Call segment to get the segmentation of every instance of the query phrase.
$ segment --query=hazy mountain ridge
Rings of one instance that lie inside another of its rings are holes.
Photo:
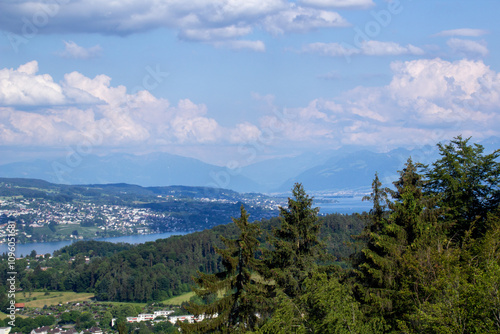
[[[72,167],[65,160],[54,161],[38,160],[30,162],[23,162],[0,165],[0,177],[11,177],[34,178],[56,183],[73,184],[93,184],[122,183],[135,184],[146,187],[176,185],[210,187],[231,189],[240,192],[255,192],[268,193],[289,191],[295,182],[301,182],[310,191],[336,191],[369,189],[375,173],[379,174],[381,181],[388,185],[397,177],[396,171],[401,170],[408,158],[412,157],[414,162],[430,163],[438,157],[437,146],[423,146],[412,150],[399,148],[383,153],[351,148],[334,151],[305,153],[295,157],[281,157],[259,162],[234,171],[226,168],[209,164],[196,159],[165,153],[155,153],[138,156],[130,154],[117,153],[105,156],[87,155]],[[487,153],[500,146],[500,138],[490,137],[482,142]]]

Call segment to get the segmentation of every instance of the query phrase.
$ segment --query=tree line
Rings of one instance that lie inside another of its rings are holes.
[[[35,290],[87,292],[94,293],[98,301],[123,301],[143,302],[162,301],[173,296],[191,291],[194,284],[192,278],[197,272],[214,273],[223,269],[222,259],[215,249],[224,245],[219,236],[234,238],[239,233],[235,224],[226,224],[207,230],[133,246],[126,244],[116,244],[98,241],[79,241],[56,251],[53,258],[35,259],[36,253],[16,262],[17,281],[24,294],[28,295]],[[359,234],[365,223],[356,215],[329,215],[321,218],[322,223],[322,233],[329,252],[335,255],[338,259],[347,258],[351,253],[351,245],[355,242],[350,235]],[[265,233],[258,237],[264,248],[269,246],[266,241],[266,234],[279,225],[279,218],[275,218],[256,222]],[[5,289],[4,283],[7,278],[7,262],[6,258],[0,262],[0,290]],[[0,311],[8,301],[0,292]]]

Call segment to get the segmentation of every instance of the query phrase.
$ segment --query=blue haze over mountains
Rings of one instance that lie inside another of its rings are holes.
[[[328,191],[333,192],[345,191],[362,192],[370,189],[376,171],[384,184],[389,185],[397,178],[397,171],[402,168],[410,155],[414,161],[429,164],[439,158],[437,146],[425,146],[414,150],[400,148],[384,153],[348,148],[317,153],[310,152],[294,157],[276,158],[255,163],[237,170],[233,170],[205,163],[199,160],[165,153],[155,153],[138,156],[129,154],[111,154],[106,156],[88,155],[68,164],[64,159],[54,160],[38,160],[0,165],[0,176],[42,179],[53,183],[72,184],[92,184],[125,183],[146,186],[166,186],[170,185],[205,186],[231,189],[240,192],[280,193],[289,191],[295,182],[302,182],[307,191],[322,192]],[[485,152],[489,153],[500,147],[500,138],[492,137],[480,143],[485,147]]]

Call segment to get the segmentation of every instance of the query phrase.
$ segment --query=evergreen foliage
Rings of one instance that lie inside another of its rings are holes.
[[[271,251],[267,252],[267,267],[270,271],[266,273],[267,278],[274,280],[277,286],[288,296],[293,298],[301,294],[302,284],[309,275],[317,270],[317,261],[325,252],[324,248],[318,237],[321,226],[321,221],[317,220],[318,208],[312,208],[313,199],[306,194],[302,185],[297,183],[292,190],[293,198],[288,198],[288,208],[280,208],[280,226],[273,230],[273,236],[269,239],[273,247]]]
[[[488,213],[497,208],[500,203],[500,162],[496,161],[500,155],[500,149],[490,154],[483,154],[484,148],[477,144],[469,144],[470,138],[464,140],[460,135],[447,144],[438,143],[438,147],[440,151],[441,159],[437,160],[426,174],[429,181],[426,187],[427,192],[439,197],[439,206],[447,210],[444,219],[452,225],[448,232],[451,237],[462,238],[470,228],[474,228],[473,236],[481,236],[486,232],[485,220]]]
[[[381,317],[386,325],[385,331],[397,333],[491,333],[499,331],[499,254],[498,242],[499,224],[498,180],[500,169],[497,162],[498,152],[483,156],[483,148],[478,145],[470,146],[467,141],[458,136],[447,145],[438,144],[442,157],[423,173],[421,165],[408,161],[394,185],[394,190],[382,190],[377,175],[373,184],[373,193],[369,198],[375,203],[370,215],[370,222],[361,236],[366,242],[366,248],[354,257],[355,291],[364,311],[370,318]],[[387,193],[391,197],[386,206],[381,201]]]
[[[259,319],[258,315],[259,309],[265,302],[264,294],[265,290],[264,284],[255,276],[261,265],[260,261],[255,257],[259,243],[257,238],[261,232],[259,226],[248,222],[248,215],[241,205],[241,218],[232,220],[241,232],[238,239],[221,238],[226,247],[225,249],[216,248],[216,252],[221,255],[224,270],[218,273],[212,274],[199,273],[195,280],[198,286],[195,290],[196,294],[204,300],[213,295],[215,300],[208,304],[202,304],[190,303],[186,310],[197,316],[202,315],[208,319],[192,324],[180,323],[182,331],[189,333],[218,333],[241,332],[255,328]],[[218,295],[224,295],[218,299]]]
[[[281,208],[280,218],[252,224],[248,222],[248,215],[242,205],[240,218],[234,220],[234,224],[195,234],[123,250],[102,246],[90,264],[85,264],[82,254],[77,254],[69,272],[58,269],[42,271],[39,264],[28,275],[23,270],[26,260],[16,262],[22,288],[56,288],[62,285],[74,289],[94,288],[99,298],[107,298],[112,294],[120,299],[159,298],[168,284],[189,289],[184,277],[193,273],[185,268],[196,267],[199,271],[195,279],[197,296],[186,308],[195,315],[205,315],[208,319],[192,324],[179,324],[183,332],[202,333],[454,333],[498,333],[500,329],[500,176],[499,150],[485,156],[483,146],[469,144],[469,140],[458,137],[446,144],[437,144],[442,157],[429,167],[407,160],[392,188],[385,188],[376,174],[372,186],[372,193],[364,199],[373,201],[373,208],[367,215],[353,216],[332,215],[322,218],[301,184],[295,184],[287,208]],[[344,259],[352,254],[350,265],[332,266],[324,257],[330,251]],[[5,307],[6,300],[0,296],[0,307]],[[265,244],[266,235],[260,231],[272,231]],[[347,235],[355,231],[358,236],[354,239]],[[61,257],[72,255],[70,248]],[[112,253],[109,259],[101,255]],[[63,281],[57,279],[64,272]]]

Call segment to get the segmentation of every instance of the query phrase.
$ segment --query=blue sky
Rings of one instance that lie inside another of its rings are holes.
[[[222,166],[234,164],[244,165],[273,157],[350,147],[368,148],[379,151],[437,143],[460,134],[479,140],[500,135],[500,45],[498,16],[500,5],[499,1],[363,0],[214,0],[210,1],[150,0],[107,1],[85,0],[8,0],[0,2],[0,163],[39,158],[58,158],[76,150],[88,154],[168,152],[193,157]]]

